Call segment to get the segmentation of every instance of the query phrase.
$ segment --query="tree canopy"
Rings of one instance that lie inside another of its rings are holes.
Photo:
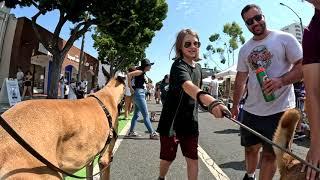
[[[117,43],[130,46],[134,46],[134,44],[126,43],[127,42],[141,42],[142,40],[150,43],[155,30],[159,30],[162,26],[162,20],[165,18],[167,10],[167,5],[164,0],[119,0],[115,1],[111,0],[31,0],[0,0],[0,2],[5,1],[6,7],[15,8],[16,6],[25,7],[33,6],[39,10],[32,18],[33,28],[37,37],[47,50],[52,53],[53,57],[52,65],[49,72],[51,77],[50,84],[50,89],[48,94],[48,98],[57,98],[59,77],[63,61],[66,54],[72,46],[74,42],[84,34],[93,25],[97,25],[100,31],[111,37]],[[44,39],[39,32],[36,22],[39,16],[43,15],[44,16],[49,12],[55,10],[59,12],[58,22],[54,30],[52,39]],[[59,44],[59,37],[62,29],[66,22],[70,22],[74,24],[74,26],[70,31],[70,36],[65,45],[61,47]],[[115,50],[119,51],[119,47],[114,47]],[[142,51],[139,46],[136,51]]]
[[[244,44],[245,40],[245,39],[242,34],[243,34],[242,29],[239,24],[235,23],[237,22],[234,22],[230,23],[226,23],[223,28],[223,32],[225,36],[221,36],[220,34],[216,33],[213,34],[209,37],[209,41],[213,43],[214,44],[209,44],[206,49],[208,53],[205,57],[205,58],[212,57],[208,55],[212,55],[218,53],[220,56],[220,62],[225,65],[226,59],[223,53],[227,52],[228,57],[227,62],[228,60],[228,67],[230,59],[229,56],[231,52],[233,56],[233,64],[234,62],[234,51],[239,48],[239,43]]]
[[[98,51],[99,56],[99,60],[106,63],[110,65],[110,73],[112,77],[117,70],[124,70],[129,66],[137,64],[139,60],[145,57],[145,50],[151,42],[155,34],[155,31],[160,30],[162,26],[162,22],[166,17],[168,7],[164,0],[149,0],[147,1],[133,1],[128,4],[130,11],[127,12],[135,22],[130,24],[126,21],[123,21],[114,26],[106,28],[102,25],[99,25],[96,32],[93,36],[93,38],[95,41],[94,46]],[[121,30],[126,29],[123,31]]]

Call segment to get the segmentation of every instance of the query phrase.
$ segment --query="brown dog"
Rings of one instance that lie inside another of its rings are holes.
[[[296,109],[293,109],[286,111],[282,116],[277,129],[274,136],[273,141],[277,144],[290,150],[292,144],[293,138],[297,124],[301,118],[300,115],[299,111],[295,110]],[[304,173],[301,172],[302,164],[297,160],[288,154],[275,147],[274,146],[274,150],[276,155],[278,168],[279,168],[280,176],[281,174],[280,180],[304,180],[306,176],[306,175],[305,171]]]
[[[73,173],[82,168],[92,161],[97,154],[103,149],[109,134],[110,130],[106,116],[103,110],[96,99],[92,97],[78,100],[52,100],[48,99],[42,100],[32,100],[22,102],[5,112],[2,116],[19,135],[44,157],[56,166],[69,173]],[[60,173],[53,171],[43,164],[30,154],[22,147],[2,128],[0,128],[0,137],[1,141],[0,150],[0,179],[63,179]],[[117,105],[123,94],[124,90],[124,82],[118,79],[113,79],[101,90],[93,94],[101,100],[111,114],[114,128],[117,129]],[[113,140],[105,152],[101,154],[100,165],[105,166],[109,164],[115,140]],[[104,175],[108,176],[108,172]]]

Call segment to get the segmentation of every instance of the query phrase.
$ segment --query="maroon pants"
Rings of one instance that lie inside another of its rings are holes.
[[[172,162],[175,159],[177,150],[178,144],[180,144],[182,153],[185,157],[195,160],[199,159],[198,158],[197,150],[198,144],[198,135],[190,135],[186,136],[171,136],[173,137],[165,136],[160,136],[161,149],[160,152],[160,159]]]

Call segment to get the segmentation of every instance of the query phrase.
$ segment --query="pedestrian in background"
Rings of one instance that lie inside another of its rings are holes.
[[[32,79],[33,77],[31,72],[29,71],[28,71],[25,73],[23,85],[24,87],[23,86],[22,100],[23,100],[27,92],[32,100]]]
[[[144,87],[145,82],[145,73],[151,70],[151,66],[155,63],[151,63],[148,59],[143,59],[141,62],[141,66],[137,67],[133,72],[128,73],[128,85],[133,95],[133,100],[135,105],[134,112],[131,122],[130,130],[127,136],[132,137],[134,137],[139,136],[137,132],[134,131],[135,126],[139,116],[140,111],[144,119],[144,123],[147,128],[149,133],[150,133],[150,139],[157,139],[159,138],[157,133],[156,132],[153,128],[151,123],[146,100],[145,95],[146,97],[146,91]],[[132,88],[131,81],[133,78],[134,80],[134,85]]]
[[[24,74],[20,65],[19,67],[18,65],[17,70],[16,76],[18,83],[20,95],[22,95],[23,91],[23,84],[24,78]]]
[[[77,99],[77,93],[76,95],[77,88],[77,84],[75,80],[73,78],[69,84],[68,99]]]
[[[305,93],[304,83],[302,79],[301,81],[294,83],[294,91],[296,99],[296,107],[301,113],[302,114],[304,113],[304,109]],[[297,125],[296,131],[294,137],[294,139],[299,139],[305,137],[305,131],[302,124],[303,124],[302,118],[301,118]]]
[[[153,89],[152,91],[153,87],[152,82],[149,78],[146,84],[146,90],[147,88],[146,94],[146,99],[147,101],[151,101],[151,97],[152,93]]]
[[[167,93],[169,89],[169,74],[167,74],[167,76],[166,74],[161,82],[160,86],[160,90],[161,92],[160,94],[162,106],[164,104],[166,99]]]
[[[65,98],[65,89],[66,83],[67,81],[63,75],[62,73],[60,76],[59,82],[60,88],[60,98],[63,99]]]
[[[164,180],[171,164],[176,156],[178,144],[180,144],[181,150],[187,162],[187,171],[189,180],[194,180],[198,179],[198,153],[197,149],[198,145],[199,130],[198,125],[198,103],[204,106],[209,106],[209,112],[220,119],[223,115],[223,111],[228,112],[227,108],[216,101],[213,97],[201,90],[202,78],[201,66],[197,62],[199,59],[199,50],[200,44],[198,34],[190,29],[189,29],[183,29],[178,34],[174,45],[176,52],[175,60],[171,66],[169,84],[169,89],[167,95],[166,102],[164,103],[157,131],[160,133],[160,142],[161,146],[160,151],[160,165],[159,180]]]
[[[156,104],[159,104],[160,102],[161,95],[161,91],[160,86],[161,82],[157,82],[159,83],[156,83],[155,92],[155,98]]]
[[[212,75],[211,78],[212,79],[209,85],[210,88],[209,89],[210,94],[215,98],[217,99],[218,97],[218,91],[219,87],[218,80],[217,80],[215,75]]]
[[[239,52],[237,71],[235,82],[235,89],[233,97],[232,117],[238,117],[240,100],[243,95],[247,78],[249,77],[247,88],[249,93],[243,108],[243,124],[244,124],[271,140],[278,125],[278,123],[284,111],[295,108],[295,98],[292,83],[299,81],[302,77],[302,71],[301,67],[302,57],[302,48],[300,44],[294,36],[288,33],[280,31],[272,31],[267,29],[265,18],[260,7],[254,4],[249,4],[242,9],[241,15],[248,29],[254,36],[243,45]],[[245,151],[246,173],[243,180],[255,180],[255,173],[259,158],[259,152],[262,146],[262,152],[259,179],[272,179],[276,171],[275,155],[273,150],[272,145],[266,143],[256,136],[245,129],[241,128],[241,145],[245,147]],[[260,87],[257,74],[266,73],[269,78],[264,78]],[[272,97],[273,101],[265,100],[264,96]]]
[[[129,67],[131,68],[128,68],[128,72],[126,76],[125,83],[125,115],[124,115],[126,120],[127,119],[129,118],[129,114],[132,110],[133,106],[133,93],[132,95],[129,87],[128,84],[128,73],[129,73],[135,70],[133,67]]]
[[[308,27],[304,30],[303,41],[303,70],[304,80],[306,92],[306,101],[307,113],[310,124],[311,132],[311,139],[310,148],[307,155],[306,160],[312,164],[316,167],[320,167],[320,81],[320,53],[319,49],[320,39],[320,0],[307,0],[315,6],[315,13]],[[315,171],[308,167],[307,170],[307,180],[315,180],[317,176],[319,180],[320,174],[316,175],[316,171]]]

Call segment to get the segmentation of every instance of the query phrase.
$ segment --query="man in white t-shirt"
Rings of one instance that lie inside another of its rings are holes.
[[[241,13],[243,19],[248,29],[254,36],[240,49],[235,84],[235,89],[233,99],[232,116],[236,118],[239,111],[239,103],[243,94],[247,78],[249,77],[248,84],[248,96],[244,105],[243,120],[243,124],[247,125],[267,138],[272,139],[274,133],[283,112],[287,110],[295,107],[295,97],[292,83],[299,81],[302,77],[302,70],[301,66],[302,58],[302,48],[298,41],[291,35],[287,33],[279,31],[271,31],[266,28],[265,18],[259,6],[252,4],[245,7]],[[245,147],[246,173],[244,179],[255,180],[255,171],[257,166],[260,148],[263,147],[259,178],[262,179],[272,179],[276,170],[275,156],[271,145],[266,143],[251,133],[241,128],[241,145]],[[268,103],[264,100],[262,91],[256,76],[256,69],[260,67],[265,68],[269,79],[264,82],[263,89],[266,94],[274,93],[276,99]]]
[[[215,76],[216,75],[212,75],[211,77],[212,79],[209,85],[210,88],[209,89],[210,94],[216,99],[218,98],[218,87],[219,89],[218,81]]]

